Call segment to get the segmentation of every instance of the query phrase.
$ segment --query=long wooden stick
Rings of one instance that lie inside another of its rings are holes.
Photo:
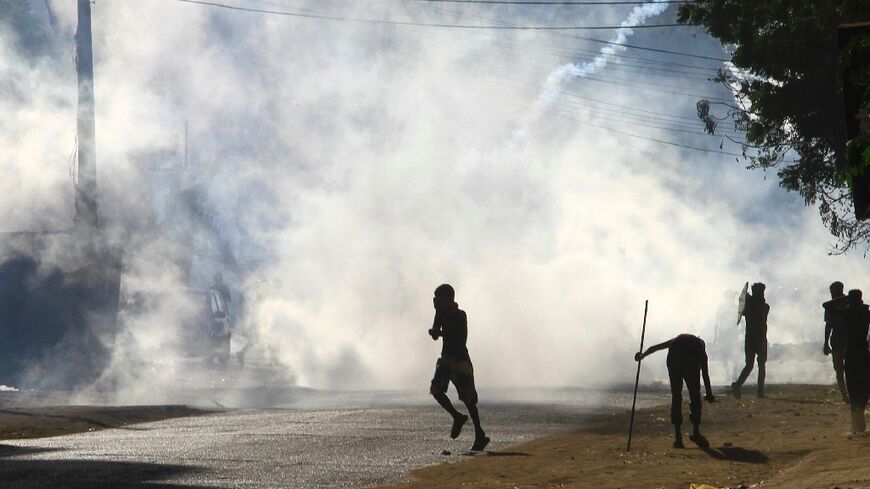
[[[637,394],[639,382],[639,378],[641,366],[641,362],[638,360],[635,385],[631,413],[627,447],[627,452],[630,452],[631,446],[632,436]],[[643,353],[643,348],[648,307],[648,299],[645,302],[642,332],[639,351]]]

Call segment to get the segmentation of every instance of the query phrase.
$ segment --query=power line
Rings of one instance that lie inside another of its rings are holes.
[[[519,25],[484,25],[462,24],[428,23],[371,19],[327,15],[321,14],[259,9],[229,5],[205,0],[174,0],[179,2],[253,13],[257,13],[302,18],[346,22],[387,25],[441,28],[477,30],[531,30],[554,31],[591,30],[615,30],[629,28],[625,26],[541,26]],[[696,26],[678,24],[649,24],[633,26],[630,29],[643,28],[690,27]]]
[[[568,0],[560,1],[547,1],[517,0],[513,1],[509,0],[409,0],[412,1],[430,3],[446,3],[469,4],[484,4],[507,5],[553,5],[557,6],[576,5],[640,5],[648,3],[667,4],[679,4],[686,3],[687,0],[663,0],[652,2],[648,0],[643,1],[639,0],[595,1],[572,1]]]
[[[676,51],[660,48],[655,48],[603,40],[568,34],[562,32],[549,30],[544,32],[550,35],[582,40],[597,43],[609,45],[620,46],[626,48],[648,51],[677,56],[709,60],[719,62],[727,62],[731,59],[714,57]],[[501,21],[502,25],[510,26],[514,24]],[[484,17],[478,17],[486,20],[498,22],[498,21]],[[686,3],[681,0],[674,3]],[[432,3],[425,0],[420,0],[426,3]],[[631,27],[627,26],[625,28],[633,28],[638,26]],[[650,3],[648,2],[638,2],[641,3]],[[459,13],[454,10],[453,13]],[[447,10],[442,8],[446,12]],[[659,62],[666,63],[664,61]]]
[[[588,126],[593,127],[626,136],[658,143],[681,148],[711,153],[721,154],[731,156],[740,157],[744,156],[743,154],[689,145],[674,142],[640,135],[608,127],[593,124],[562,113],[548,110],[547,112],[558,117],[560,117]]]
[[[596,43],[625,47],[626,48],[642,50],[653,52],[693,58],[710,60],[720,62],[726,62],[731,61],[730,59],[707,56],[681,52],[658,48],[654,48],[624,43],[621,43],[573,35],[566,35],[570,37]]]

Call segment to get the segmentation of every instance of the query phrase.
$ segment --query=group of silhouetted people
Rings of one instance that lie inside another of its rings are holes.
[[[434,295],[435,319],[429,333],[433,339],[443,338],[441,355],[437,362],[429,392],[453,418],[450,437],[456,439],[470,416],[475,428],[475,440],[471,450],[483,450],[490,441],[481,426],[477,406],[478,397],[475,389],[473,368],[466,345],[467,335],[467,316],[455,301],[455,290],[446,283],[436,288]],[[851,407],[853,432],[865,432],[864,412],[870,395],[870,348],[867,343],[870,326],[870,306],[863,303],[862,292],[855,288],[844,295],[844,286],[840,281],[830,284],[831,299],[823,304],[825,327],[823,353],[831,356],[841,396]],[[671,419],[675,431],[674,448],[683,448],[682,433],[682,392],[684,383],[689,393],[689,417],[694,429],[689,439],[704,449],[710,444],[700,431],[702,407],[701,384],[703,379],[705,391],[703,399],[711,403],[715,401],[710,382],[705,342],[693,334],[682,334],[635,354],[636,362],[660,350],[668,350],[666,361],[672,398]],[[743,385],[757,363],[758,369],[757,398],[765,398],[764,386],[767,356],[767,322],[770,308],[765,299],[765,285],[761,282],[752,284],[750,293],[746,293],[738,317],[745,319],[745,366],[731,386],[731,393],[737,399],[741,398]],[[450,382],[456,387],[460,400],[466,405],[468,416],[457,411],[445,393]]]
[[[863,303],[862,292],[856,288],[844,295],[844,284],[835,281],[830,287],[831,299],[823,304],[825,327],[823,353],[831,356],[841,396],[850,406],[853,432],[865,432],[864,412],[870,395],[870,349],[868,345],[868,330],[870,326],[870,306]],[[693,432],[689,439],[705,449],[709,444],[700,432],[701,409],[700,378],[703,377],[706,391],[705,400],[712,403],[715,399],[711,390],[708,371],[708,361],[704,341],[692,334],[682,334],[634,355],[637,361],[659,350],[668,349],[667,364],[672,395],[671,420],[675,428],[674,448],[683,448],[681,432],[682,417],[681,408],[683,383],[685,383],[690,396],[690,419],[693,424]],[[745,343],[745,365],[735,382],[731,383],[731,391],[736,400],[741,398],[741,389],[757,361],[758,369],[757,398],[764,398],[767,352],[767,320],[770,309],[764,298],[765,286],[762,282],[751,286],[751,294],[746,294],[745,303],[740,313],[746,324]]]
[[[831,355],[840,393],[843,398],[851,407],[852,432],[865,432],[864,412],[870,392],[870,350],[868,350],[868,329],[870,329],[870,306],[863,303],[862,292],[857,289],[851,289],[846,296],[842,282],[833,282],[830,287],[831,299],[823,304],[825,325],[825,333],[823,351],[826,355]]]

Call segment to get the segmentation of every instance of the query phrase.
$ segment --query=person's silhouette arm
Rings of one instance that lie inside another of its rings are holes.
[[[650,347],[643,353],[639,352],[635,354],[635,360],[639,361],[655,352],[665,349],[669,348],[673,340],[672,339],[656,345]]]
[[[441,335],[441,326],[437,312],[433,321],[433,326],[428,331],[433,340],[437,340]]]
[[[828,355],[831,354],[832,350],[830,346],[829,339],[832,331],[832,327],[829,322],[826,321],[825,328],[823,351],[824,355]]]
[[[704,382],[706,395],[704,399],[711,403],[715,402],[715,398],[712,392],[708,369],[708,358],[704,350],[701,366],[701,370],[702,376]]]

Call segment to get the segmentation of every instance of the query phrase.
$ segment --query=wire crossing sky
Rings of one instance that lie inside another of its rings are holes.
[[[577,26],[573,25],[557,26],[535,25],[517,25],[513,26],[499,25],[454,24],[442,23],[427,23],[404,21],[397,21],[361,18],[298,12],[283,11],[243,7],[202,0],[174,0],[179,2],[238,11],[312,19],[371,24],[439,28],[479,30],[534,30],[571,31],[594,30],[607,30],[624,29],[624,26],[609,26],[605,25],[593,26]],[[635,28],[675,28],[696,27],[688,25],[675,23],[668,24],[656,24],[637,26]]]

